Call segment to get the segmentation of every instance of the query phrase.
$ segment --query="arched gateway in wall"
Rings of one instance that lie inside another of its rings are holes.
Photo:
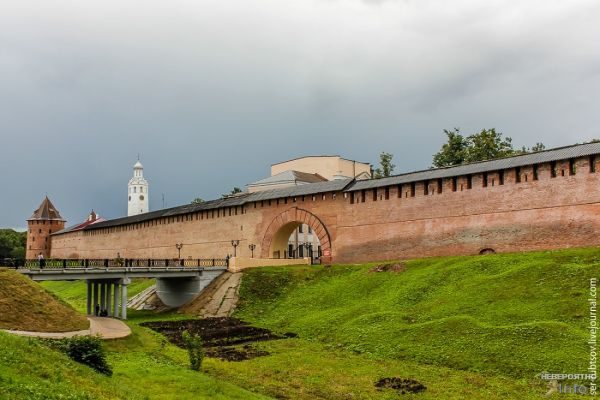
[[[326,227],[323,223],[317,216],[306,210],[295,207],[287,210],[276,216],[271,222],[267,228],[262,240],[261,251],[261,258],[280,258],[285,253],[289,238],[293,231],[301,224],[305,224],[310,226],[319,239],[323,256],[322,259],[325,262],[330,262],[332,258],[332,248],[330,235]]]

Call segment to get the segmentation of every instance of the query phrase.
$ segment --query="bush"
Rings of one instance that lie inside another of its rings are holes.
[[[191,369],[196,371],[200,370],[201,366],[204,356],[203,343],[202,339],[199,335],[195,334],[191,334],[185,329],[182,334],[182,338],[184,345],[188,351],[190,362]]]
[[[91,336],[74,336],[76,337],[59,340],[58,347],[72,359],[77,362],[84,364],[92,368],[98,372],[108,376],[112,376],[112,368],[107,362],[103,346],[100,338]]]

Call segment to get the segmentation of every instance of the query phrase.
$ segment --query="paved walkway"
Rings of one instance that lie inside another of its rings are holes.
[[[69,338],[75,336],[98,335],[103,339],[114,339],[127,337],[131,334],[131,330],[125,323],[118,319],[102,317],[90,317],[86,318],[90,321],[90,328],[85,330],[66,332],[37,332],[10,330],[5,330],[3,331],[21,336],[56,339]]]

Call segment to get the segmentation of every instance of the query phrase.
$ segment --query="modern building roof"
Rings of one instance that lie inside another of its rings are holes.
[[[298,157],[283,161],[272,164],[270,165],[273,166],[289,162],[307,158],[338,158],[342,160],[354,162],[362,164],[371,165],[370,163],[362,162],[355,160],[348,159],[340,156],[341,155],[307,155],[309,156],[304,156]]]
[[[27,221],[38,220],[52,220],[65,221],[62,217],[59,212],[52,203],[47,196],[46,196],[38,208],[34,212],[32,216]]]
[[[311,183],[279,189],[267,190],[204,202],[199,204],[190,204],[152,212],[100,222],[87,226],[82,230],[97,229],[143,222],[158,218],[169,217],[208,210],[245,205],[257,201],[265,201],[283,198],[313,195],[321,193],[345,191],[346,192],[369,189],[426,180],[473,174],[525,166],[586,156],[600,154],[600,142],[569,146],[504,158],[444,168],[432,169],[397,175],[379,179],[358,180],[346,179]],[[59,232],[64,234],[67,230]]]
[[[327,179],[318,174],[314,173],[309,173],[298,171],[292,170],[288,170],[260,180],[247,185],[248,186],[266,186],[282,184],[304,184],[320,182],[327,181]]]

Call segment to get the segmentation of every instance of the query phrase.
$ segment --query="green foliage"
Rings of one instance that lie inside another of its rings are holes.
[[[23,259],[25,256],[25,252],[27,236],[27,232],[18,232],[11,229],[0,229],[0,259],[7,258],[16,258]]]
[[[202,339],[199,335],[195,334],[190,334],[190,332],[185,329],[182,333],[183,342],[188,352],[190,362],[190,366],[192,370],[199,371],[201,367],[204,357],[203,343]]]
[[[57,342],[56,346],[73,360],[88,366],[92,368],[98,372],[108,376],[112,376],[112,370],[106,359],[106,357],[100,337],[86,336],[73,336],[75,337],[63,339]]]
[[[199,197],[198,197],[193,200],[192,200],[191,204],[201,204],[205,202],[205,200]]]
[[[382,151],[380,154],[380,167],[374,171],[374,177],[377,178],[389,177],[394,172],[395,166],[392,162],[393,154]]]
[[[495,128],[487,129],[483,129],[478,133],[465,137],[460,132],[459,127],[452,130],[443,129],[447,137],[447,142],[443,144],[441,149],[433,157],[433,167],[445,167],[459,165],[465,163],[482,161],[505,157],[520,154],[541,151],[545,149],[544,144],[539,142],[530,148],[524,147],[520,150],[514,150],[511,137],[503,138],[501,132],[496,132]]]
[[[238,187],[234,187],[228,194],[224,194],[220,197],[223,198],[223,199],[226,198],[233,196],[237,194],[242,193],[242,190]]]

